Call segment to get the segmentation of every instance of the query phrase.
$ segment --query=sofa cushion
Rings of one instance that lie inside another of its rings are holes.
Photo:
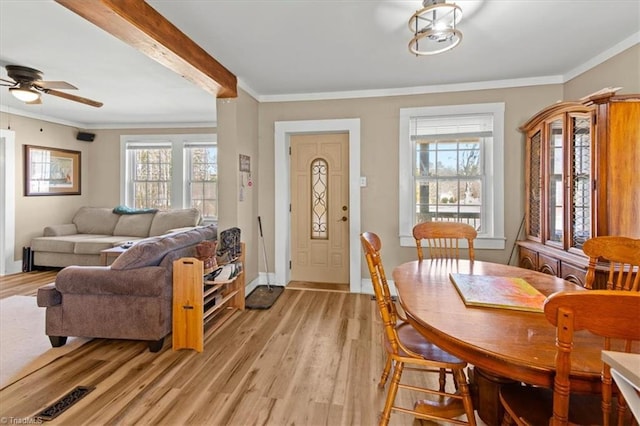
[[[31,240],[31,247],[33,251],[40,252],[69,253],[74,253],[76,243],[86,240],[105,238],[111,236],[107,235],[81,234],[77,234],[73,235],[54,237],[36,237]]]
[[[149,236],[156,236],[161,235],[172,229],[197,226],[200,221],[200,211],[194,208],[166,211],[160,211],[155,214],[149,230]]]
[[[192,244],[169,252],[164,256],[159,265],[167,270],[168,277],[172,277],[173,267],[173,263],[174,261],[184,257],[197,257],[197,244]],[[217,236],[217,225],[207,225],[207,226],[195,228],[201,233],[203,238],[198,243],[205,240],[216,240]]]
[[[154,215],[153,213],[146,213],[142,214],[121,214],[113,231],[113,235],[118,236],[128,236],[145,237],[149,236],[149,232]]]
[[[87,234],[94,234],[113,235],[113,231],[119,218],[119,215],[113,213],[111,208],[87,207],[81,207],[76,213],[72,221],[77,227],[78,233]]]
[[[180,257],[195,255],[195,249],[189,251],[189,254],[183,254],[185,249],[195,245],[204,240],[215,240],[217,237],[217,225],[213,224],[207,226],[199,227],[186,231],[148,238],[138,243],[117,258],[111,266],[112,269],[131,269],[143,266],[155,266],[160,264],[168,253],[178,252],[181,253]]]
[[[116,259],[111,266],[111,269],[118,270],[124,270],[138,268],[146,266],[158,266],[165,255],[170,251],[179,249],[199,242],[206,238],[207,233],[201,229],[195,229],[188,231],[174,234],[170,234],[166,236],[150,238],[136,244]]]
[[[73,253],[76,254],[96,254],[100,253],[100,251],[111,248],[113,247],[113,243],[105,240],[89,240],[75,243]]]
[[[78,254],[98,254],[103,250],[111,248],[125,243],[125,242],[138,240],[138,237],[132,236],[97,236],[94,238],[90,238],[81,240],[75,242],[73,253]]]

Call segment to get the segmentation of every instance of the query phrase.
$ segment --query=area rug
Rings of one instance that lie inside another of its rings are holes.
[[[12,296],[0,300],[0,389],[5,387],[79,347],[91,339],[69,337],[65,345],[58,348],[52,348],[49,340],[45,333],[45,308],[37,307],[36,297],[24,296]]]

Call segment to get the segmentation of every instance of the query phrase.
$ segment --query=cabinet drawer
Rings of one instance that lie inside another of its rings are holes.
[[[583,268],[577,267],[573,265],[562,262],[561,265],[561,278],[584,287],[584,285],[586,274],[586,270]]]
[[[538,253],[538,269],[539,271],[550,275],[559,276],[559,270],[560,263],[558,259],[551,257],[541,253]]]
[[[538,270],[538,253],[532,250],[528,249],[524,247],[519,247],[519,267],[532,270]]]

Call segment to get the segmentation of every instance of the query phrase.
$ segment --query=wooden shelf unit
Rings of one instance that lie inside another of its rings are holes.
[[[173,325],[172,344],[174,350],[185,349],[193,349],[199,352],[203,352],[205,325],[208,332],[212,332],[223,324],[237,311],[245,309],[245,279],[244,275],[245,245],[241,242],[241,255],[233,261],[241,264],[241,271],[236,277],[227,281],[205,281],[203,262],[195,258],[182,258],[175,261],[173,267]]]

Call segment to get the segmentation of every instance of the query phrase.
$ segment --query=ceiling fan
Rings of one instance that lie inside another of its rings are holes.
[[[77,87],[63,81],[42,81],[43,74],[41,71],[28,67],[16,65],[6,65],[7,74],[11,81],[0,77],[1,86],[8,86],[11,94],[18,99],[29,104],[41,104],[41,93],[47,94],[95,107],[102,107],[103,103],[86,98],[66,93],[55,89],[77,90]]]

